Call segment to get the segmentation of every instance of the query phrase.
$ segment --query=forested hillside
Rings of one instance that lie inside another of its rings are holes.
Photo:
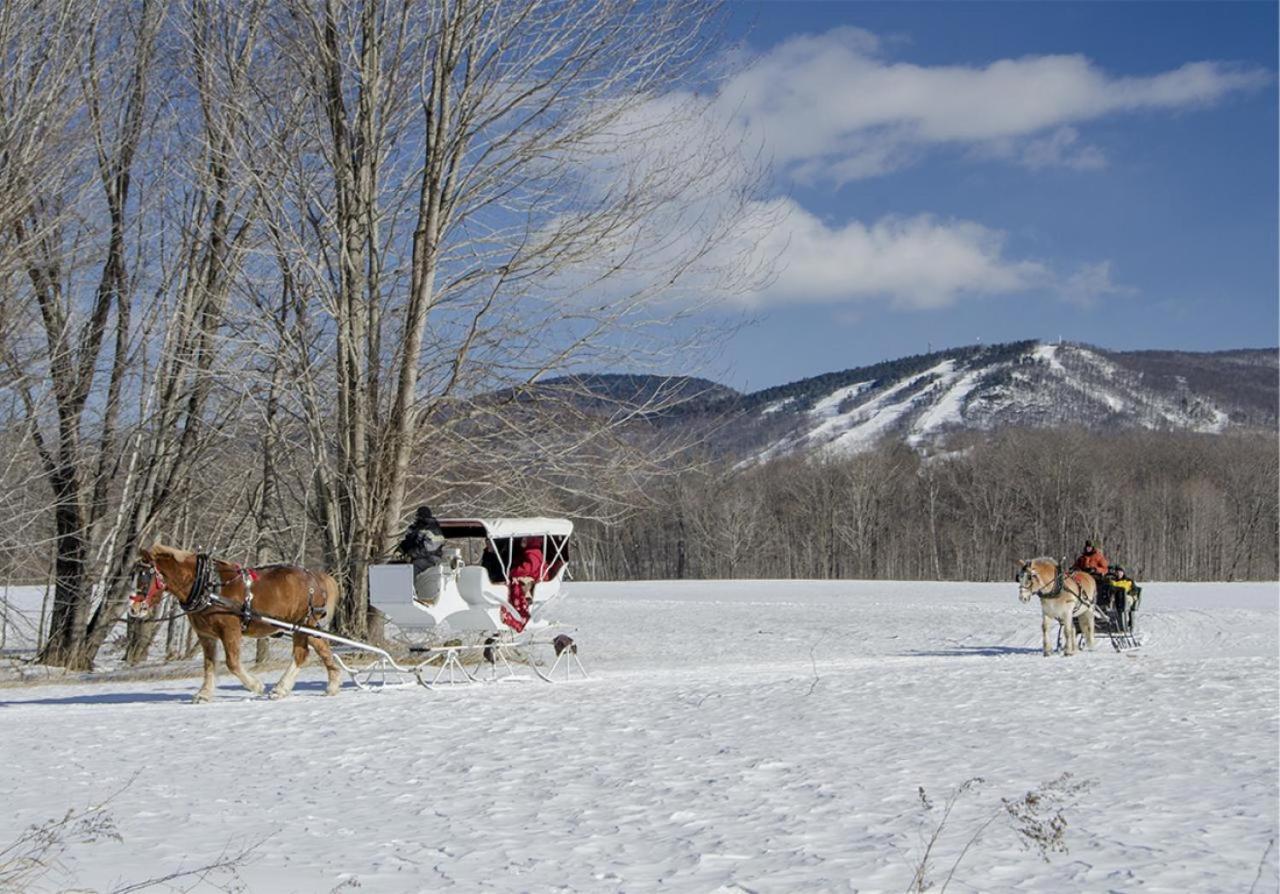
[[[1004,431],[992,437],[966,434],[943,449],[925,454],[896,442],[850,456],[791,456],[748,468],[685,475],[653,496],[652,506],[619,527],[587,526],[579,545],[580,574],[601,579],[658,578],[856,578],[998,580],[1010,575],[1017,560],[1044,553],[1073,557],[1087,537],[1101,543],[1106,554],[1143,578],[1165,580],[1275,579],[1278,575],[1277,539],[1280,534],[1276,441],[1270,434],[1208,435],[1141,432],[1094,433],[1081,429]]]

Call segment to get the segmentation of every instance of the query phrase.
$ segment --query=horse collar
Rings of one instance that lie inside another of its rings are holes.
[[[186,600],[179,599],[180,606],[186,614],[200,611],[212,604],[218,597],[222,585],[217,573],[215,563],[206,553],[197,553],[193,581]]]
[[[1064,589],[1064,574],[1061,564],[1055,564],[1056,571],[1053,584],[1053,590],[1048,592],[1044,592],[1044,587],[1049,585],[1043,585],[1035,591],[1035,595],[1042,599],[1053,598],[1062,593]]]

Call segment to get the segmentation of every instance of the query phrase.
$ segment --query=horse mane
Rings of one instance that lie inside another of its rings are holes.
[[[157,541],[148,551],[153,556],[157,554],[168,556],[180,564],[192,560],[196,557],[196,553],[191,551],[165,545]],[[238,563],[217,558],[209,554],[208,557],[220,571],[238,571],[243,567]],[[258,566],[262,568],[287,567],[300,567],[289,565],[285,563]]]
[[[193,553],[182,549],[165,545],[157,541],[152,546],[149,551],[153,557],[157,554],[166,555],[181,563],[189,559],[195,557]]]

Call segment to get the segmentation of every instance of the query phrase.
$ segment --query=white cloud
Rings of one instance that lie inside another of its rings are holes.
[[[1105,167],[1106,159],[1102,152],[1094,146],[1084,145],[1079,142],[1079,132],[1073,127],[1061,127],[1048,136],[1031,140],[1027,142],[1021,153],[1020,160],[1022,164],[1033,169],[1055,166],[1062,166],[1080,170],[1091,170]]]
[[[1100,150],[1082,143],[1076,125],[1114,114],[1189,108],[1215,103],[1229,94],[1263,85],[1273,77],[1267,71],[1219,62],[1196,62],[1150,76],[1112,76],[1081,55],[1032,56],[994,61],[984,66],[929,66],[885,60],[875,36],[859,29],[841,28],[817,35],[796,36],[770,49],[726,82],[719,95],[720,109],[761,142],[782,171],[804,182],[841,182],[883,174],[911,163],[927,148],[942,145],[979,147],[990,143],[1030,167],[1060,164],[1088,170],[1104,163]]]
[[[787,198],[760,205],[760,212],[774,222],[761,239],[739,249],[778,258],[774,277],[765,287],[740,298],[751,306],[852,303],[881,299],[900,309],[923,310],[948,306],[965,296],[1003,294],[1049,285],[1054,280],[1050,271],[1038,262],[1004,257],[1004,234],[971,221],[938,219],[928,215],[883,218],[869,225],[855,221],[832,227]]]
[[[853,28],[786,40],[730,77],[716,96],[698,96],[674,90],[625,111],[578,162],[587,191],[606,192],[623,177],[634,183],[661,182],[673,170],[688,171],[678,203],[655,203],[643,216],[596,243],[594,267],[572,284],[587,297],[608,290],[643,294],[655,278],[665,299],[698,302],[714,298],[747,306],[832,305],[835,317],[884,305],[903,310],[940,309],[974,297],[1020,294],[1084,305],[1134,292],[1113,281],[1111,261],[1100,260],[1073,268],[1057,260],[1017,256],[1008,250],[1005,232],[973,220],[919,214],[867,220],[823,220],[790,198],[754,199],[750,160],[757,145],[785,177],[825,185],[878,176],[913,165],[942,145],[972,156],[1002,159],[1035,170],[1056,167],[1086,171],[1106,166],[1108,158],[1081,133],[1088,122],[1107,115],[1196,107],[1268,81],[1270,73],[1206,61],[1145,77],[1113,77],[1082,56],[1044,56],[999,60],[983,66],[924,66],[886,61],[876,36]],[[694,255],[679,284],[667,283],[667,272]],[[775,270],[761,285],[758,270],[772,261]],[[738,201],[746,202],[746,219],[734,219]],[[716,229],[732,219],[727,240]]]
[[[735,163],[735,152],[711,151],[723,143],[722,132],[688,106],[689,96],[672,94],[629,111],[577,166],[590,193],[605,191],[623,175],[638,184],[664,181],[656,172],[682,171],[679,202],[647,204],[621,228],[592,241],[592,260],[569,275],[556,276],[552,286],[562,294],[582,296],[660,294],[667,300],[698,303],[709,301],[761,308],[801,305],[840,305],[839,314],[880,304],[911,312],[947,307],[968,298],[1019,293],[1041,295],[1078,303],[1123,291],[1112,282],[1109,261],[1088,265],[1067,276],[1040,259],[1011,257],[1006,250],[1006,233],[975,221],[924,214],[887,216],[871,221],[822,219],[788,197],[745,199],[751,188],[751,168]],[[1020,151],[1019,161],[1026,165],[1069,164],[1085,167],[1102,162],[1071,128],[1061,128]],[[670,272],[695,255],[699,262],[684,269],[679,284],[667,283]],[[846,163],[872,163],[867,152]]]
[[[1134,294],[1135,289],[1115,284],[1111,278],[1111,261],[1103,261],[1096,263],[1083,265],[1075,272],[1056,285],[1056,290],[1064,300],[1082,306],[1093,306],[1101,299],[1108,296],[1121,297]]]

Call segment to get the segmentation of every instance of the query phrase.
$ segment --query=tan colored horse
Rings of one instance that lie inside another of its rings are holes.
[[[197,703],[210,701],[214,691],[217,642],[222,642],[227,667],[255,696],[263,693],[265,684],[241,665],[241,639],[269,636],[280,632],[279,628],[252,618],[244,609],[247,595],[252,612],[288,623],[315,627],[332,618],[338,595],[337,582],[329,575],[290,565],[271,565],[251,570],[157,543],[141,551],[138,590],[131,598],[129,612],[132,617],[147,617],[159,602],[164,591],[172,592],[196,633],[204,655],[204,683],[192,699]],[[299,632],[293,633],[292,663],[271,691],[271,699],[289,696],[310,645],[323,661],[329,678],[325,695],[336,695],[341,685],[340,671],[327,641]]]
[[[1094,649],[1094,609],[1096,602],[1096,581],[1084,571],[1064,571],[1064,563],[1044,556],[1019,562],[1020,567],[1015,579],[1019,586],[1019,599],[1027,603],[1033,595],[1039,597],[1042,610],[1043,649],[1046,657],[1052,655],[1050,632],[1053,620],[1059,622],[1065,657],[1076,653],[1076,639],[1074,623],[1078,623],[1089,650]]]

